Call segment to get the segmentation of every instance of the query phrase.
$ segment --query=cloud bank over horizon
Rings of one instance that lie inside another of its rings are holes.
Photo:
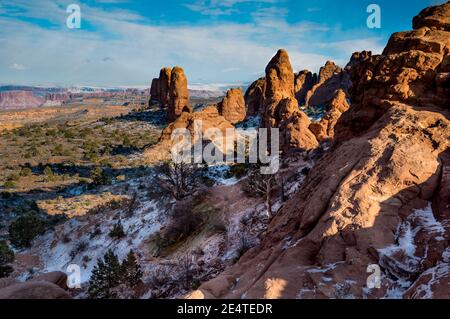
[[[353,1],[354,13],[348,16],[339,12],[339,7],[326,0],[314,2],[314,6],[302,1],[274,0],[233,0],[153,1],[149,4],[142,1],[108,0],[80,2],[82,23],[80,29],[70,29],[66,27],[66,7],[74,1],[62,1],[1,0],[0,5],[0,84],[11,84],[72,86],[77,85],[118,86],[147,85],[163,66],[183,66],[191,83],[247,83],[263,75],[265,66],[280,47],[288,50],[295,70],[309,69],[316,72],[329,59],[343,66],[354,51],[369,50],[380,54],[389,36],[397,25],[408,27],[413,15],[406,12],[394,21],[388,12],[384,14],[387,26],[379,30],[371,30],[366,27],[366,4]],[[422,1],[418,8],[426,7],[430,1]],[[410,9],[415,15],[419,11],[414,7]]]

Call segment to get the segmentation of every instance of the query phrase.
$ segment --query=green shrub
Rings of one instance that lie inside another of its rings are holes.
[[[117,294],[113,289],[121,284],[123,284],[130,288],[133,288],[142,283],[142,273],[140,265],[137,262],[135,254],[132,250],[128,253],[122,264],[112,250],[110,250],[104,255],[103,259],[98,259],[97,264],[94,268],[89,283],[88,293],[90,298],[99,299],[105,299],[116,298]]]
[[[230,169],[230,171],[231,175],[237,178],[240,178],[246,175],[247,173],[247,169],[246,165],[241,163],[242,164],[237,164],[232,166]]]
[[[126,258],[122,263],[121,267],[122,277],[122,282],[129,286],[130,287],[134,287],[141,283],[142,283],[142,278],[143,274],[140,266],[137,262],[136,257],[133,251],[131,249]]]
[[[99,299],[105,299],[114,298],[118,296],[111,290],[120,284],[122,268],[117,256],[111,249],[104,255],[103,259],[98,259],[97,264],[94,268],[89,283],[88,293],[90,298]]]
[[[54,180],[55,177],[51,167],[50,166],[46,166],[44,169],[43,174],[44,172],[44,177],[45,181],[49,182],[50,181]]]
[[[123,228],[121,221],[119,221],[111,230],[109,234],[109,235],[111,238],[120,239],[126,236],[126,235]]]
[[[20,172],[20,176],[24,177],[29,176],[33,173],[32,172],[31,168],[27,167],[23,167],[25,168],[22,168]]]
[[[107,185],[111,183],[111,179],[110,178],[104,170],[100,167],[97,167],[91,171],[91,175],[92,183],[96,185]]]
[[[9,228],[9,238],[12,245],[18,248],[30,247],[32,242],[36,236],[42,234],[45,230],[45,226],[44,222],[36,213],[32,212],[27,214],[20,217],[11,224]]]
[[[9,264],[13,262],[14,260],[14,253],[10,248],[6,241],[2,240],[1,242],[0,240],[0,278],[7,277],[13,270],[13,269]]]
[[[4,188],[5,188],[9,189],[14,188],[16,187],[16,183],[12,181],[6,181],[4,184]]]
[[[20,175],[16,172],[11,173],[7,178],[7,181],[18,181],[20,179]]]

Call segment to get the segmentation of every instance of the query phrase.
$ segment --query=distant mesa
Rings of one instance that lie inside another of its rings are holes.
[[[19,109],[37,107],[41,106],[45,102],[45,98],[35,96],[32,91],[5,91],[0,93],[0,109]]]

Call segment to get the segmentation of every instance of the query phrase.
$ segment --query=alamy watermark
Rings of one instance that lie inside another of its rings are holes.
[[[208,128],[203,132],[203,120],[195,120],[193,124],[193,130],[191,131],[185,128],[178,128],[173,130],[171,139],[174,144],[171,149],[172,160],[176,163],[215,164],[249,163],[254,164],[258,163],[262,164],[261,170],[261,174],[274,174],[278,172],[279,168],[279,156],[280,148],[278,128],[269,128],[249,129],[245,130],[232,128],[227,128],[224,135],[222,130],[218,128]]]
[[[370,4],[367,8],[367,13],[371,13],[368,17],[366,22],[369,29],[380,29],[381,27],[381,7],[377,4]]]
[[[375,264],[369,264],[366,271],[372,274],[367,277],[366,284],[369,289],[373,289],[375,288],[380,289],[381,287],[381,270],[379,265]]]
[[[80,289],[81,287],[81,269],[79,265],[75,264],[69,264],[66,270],[67,276],[67,284],[68,288],[73,289]]]
[[[81,27],[81,9],[79,5],[77,4],[71,4],[67,7],[66,12],[70,14],[69,15],[66,20],[66,24],[67,28],[72,29],[80,29]]]

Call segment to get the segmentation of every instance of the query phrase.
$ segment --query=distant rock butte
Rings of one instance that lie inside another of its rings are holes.
[[[150,104],[155,103],[159,103],[162,108],[167,108],[167,117],[169,122],[173,122],[180,116],[182,112],[192,112],[192,109],[189,103],[189,98],[188,81],[183,69],[181,67],[175,66],[173,69],[166,67],[160,70],[159,78],[154,78],[152,81],[150,91]]]

